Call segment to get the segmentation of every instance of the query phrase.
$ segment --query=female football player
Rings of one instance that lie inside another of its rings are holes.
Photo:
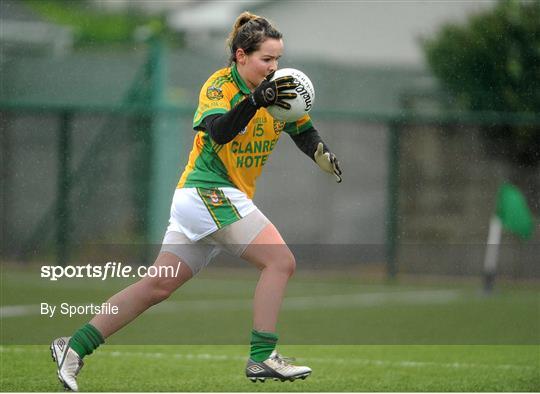
[[[219,251],[224,249],[256,266],[261,272],[254,296],[250,354],[246,368],[246,376],[254,381],[269,378],[288,380],[307,377],[311,372],[310,368],[291,364],[274,349],[278,340],[276,325],[287,282],[295,270],[295,259],[276,228],[254,204],[255,182],[282,132],[289,134],[299,148],[319,165],[323,170],[336,176],[337,181],[341,182],[341,171],[337,160],[324,143],[307,115],[295,122],[287,123],[274,120],[266,109],[272,105],[288,108],[287,99],[296,98],[295,89],[298,85],[292,77],[287,76],[271,81],[271,76],[277,69],[283,50],[282,34],[264,18],[245,12],[237,18],[228,39],[230,54],[229,66],[214,72],[202,87],[193,125],[197,132],[189,159],[181,176],[172,201],[170,221],[155,266],[180,266],[177,277],[145,277],[111,297],[107,302],[118,307],[118,314],[98,314],[70,337],[55,338],[50,348],[57,365],[58,377],[67,389],[78,391],[76,376],[83,364],[82,359],[93,352],[108,337],[133,320],[148,308],[168,298],[174,291],[200,271]]]

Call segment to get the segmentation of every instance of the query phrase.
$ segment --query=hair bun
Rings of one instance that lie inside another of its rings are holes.
[[[252,20],[259,18],[259,16],[252,14],[248,11],[244,11],[243,13],[238,16],[235,22],[233,30],[237,30],[239,29],[245,24]]]
[[[237,48],[243,48],[248,54],[256,50],[262,41],[267,38],[272,38],[279,39],[282,37],[281,33],[272,26],[270,22],[263,17],[244,11],[236,19],[233,25],[233,27],[227,39],[227,45],[230,53],[229,66],[235,59],[235,53]],[[252,21],[254,23],[248,23]]]

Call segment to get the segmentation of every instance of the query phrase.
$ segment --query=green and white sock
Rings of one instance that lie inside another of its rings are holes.
[[[84,356],[89,355],[102,344],[104,343],[104,339],[102,335],[95,327],[88,323],[82,327],[74,333],[70,340],[69,345],[82,359]]]
[[[260,362],[265,360],[268,358],[275,348],[278,340],[277,334],[268,332],[260,332],[253,329],[251,332],[251,343],[250,358],[256,362]]]

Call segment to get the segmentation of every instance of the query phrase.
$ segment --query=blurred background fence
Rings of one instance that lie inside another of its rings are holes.
[[[540,212],[540,173],[537,166],[515,166],[501,159],[483,137],[487,129],[514,124],[540,130],[540,113],[459,112],[425,70],[413,67],[348,65],[293,57],[280,66],[300,68],[311,77],[317,90],[317,102],[312,114],[315,125],[338,156],[344,169],[344,182],[339,185],[320,171],[284,136],[259,181],[255,201],[295,249],[308,245],[332,249],[332,253],[311,254],[300,261],[302,267],[370,266],[394,276],[397,272],[442,275],[479,275],[482,269],[490,218],[495,209],[497,191],[502,181],[511,180],[523,190],[534,215]],[[0,106],[1,128],[1,256],[3,261],[74,263],[90,244],[159,244],[166,228],[172,194],[191,148],[193,134],[191,123],[200,86],[213,71],[224,64],[224,57],[186,48],[171,48],[160,39],[150,39],[127,48],[76,51],[58,56],[30,56],[17,54],[2,58]],[[499,272],[515,278],[540,278],[540,236],[538,232],[526,243],[506,233],[501,248]],[[153,256],[147,249],[140,262],[151,263]]]

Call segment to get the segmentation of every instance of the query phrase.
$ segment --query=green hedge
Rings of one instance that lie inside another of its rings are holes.
[[[74,28],[76,45],[83,46],[133,42],[135,30],[139,27],[145,26],[150,28],[155,33],[164,33],[164,21],[162,16],[151,16],[133,12],[114,13],[101,11],[88,2],[84,1],[44,0],[25,0],[25,4],[32,10],[49,22]]]

